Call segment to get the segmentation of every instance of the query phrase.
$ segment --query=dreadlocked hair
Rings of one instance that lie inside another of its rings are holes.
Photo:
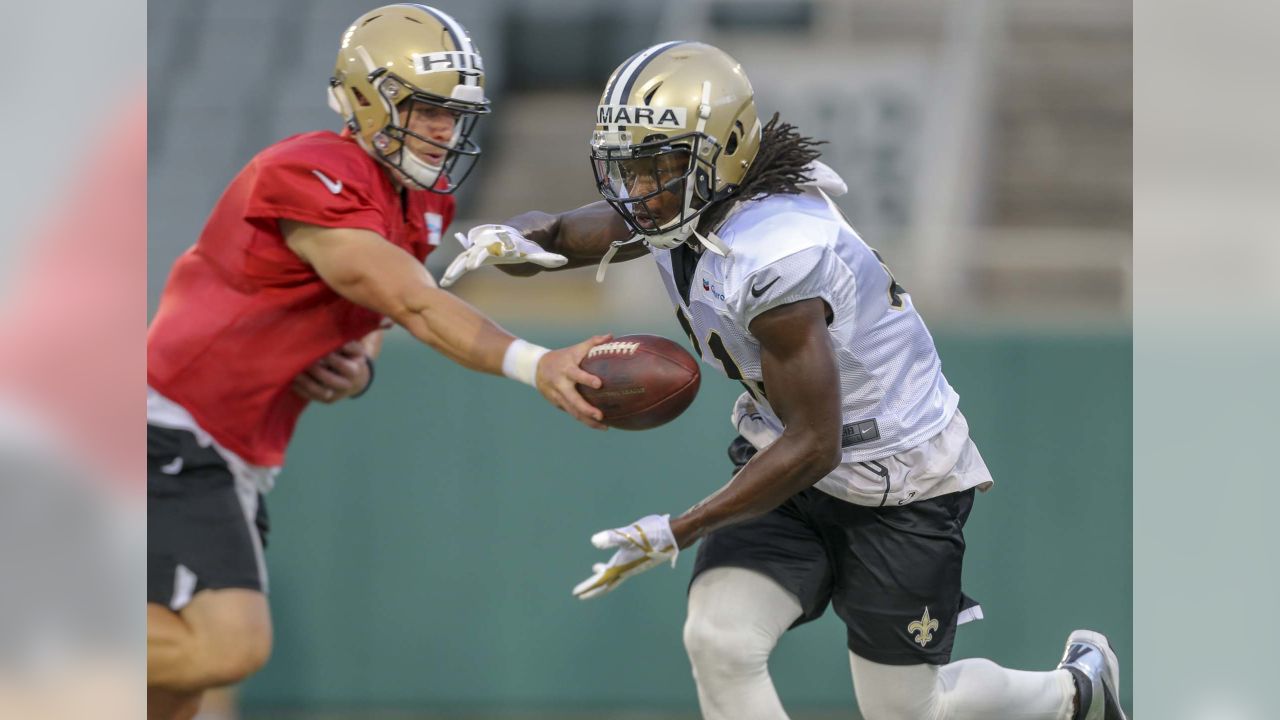
[[[778,194],[799,194],[803,191],[800,186],[814,179],[805,171],[821,154],[817,146],[827,143],[800,134],[793,125],[779,121],[779,114],[775,113],[762,130],[761,143],[755,159],[735,192],[706,211],[699,220],[698,231],[703,234],[713,231],[723,220],[738,199],[751,201]]]

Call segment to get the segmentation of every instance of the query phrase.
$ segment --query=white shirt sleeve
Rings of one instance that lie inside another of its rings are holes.
[[[810,246],[776,260],[755,270],[744,278],[735,295],[726,300],[740,326],[746,329],[757,316],[773,308],[811,298],[823,298],[832,309],[836,307],[832,294],[840,261],[832,249],[824,246]]]

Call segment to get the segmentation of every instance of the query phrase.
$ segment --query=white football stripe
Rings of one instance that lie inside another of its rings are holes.
[[[588,357],[607,354],[623,354],[630,355],[635,353],[641,343],[637,342],[611,342],[595,346],[588,353]]]
[[[430,8],[428,11],[449,28],[460,44],[459,50],[469,54],[475,52],[467,32],[452,16],[435,8]],[[468,73],[464,75],[464,85],[476,86],[478,79],[474,74]]]
[[[623,95],[624,89],[629,85],[631,78],[645,62],[651,56],[683,41],[671,41],[648,48],[638,55],[621,71],[615,84],[608,104],[613,105],[625,104]],[[614,131],[621,131],[621,126],[614,125]]]

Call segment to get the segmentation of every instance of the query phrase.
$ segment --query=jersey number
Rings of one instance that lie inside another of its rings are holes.
[[[738,380],[757,401],[767,398],[764,383],[743,378],[740,368],[727,350],[719,333],[712,329],[708,335],[706,342],[712,356],[720,362],[726,375],[731,379]],[[690,321],[684,312],[683,308],[676,307],[677,320],[691,342],[697,355],[702,356],[701,346],[694,332]]]
[[[906,289],[897,282],[892,272],[876,249],[869,247],[888,276],[889,280],[889,285],[888,292],[890,309],[901,310],[906,306],[901,296],[907,293]],[[852,226],[852,224],[841,208],[833,203],[829,204],[837,210],[847,225]]]
[[[889,286],[888,290],[889,302],[890,307],[895,310],[901,310],[906,306],[901,296],[907,293],[906,289],[897,282],[892,272],[883,259],[878,251],[871,247],[871,250],[887,274],[889,279]]]

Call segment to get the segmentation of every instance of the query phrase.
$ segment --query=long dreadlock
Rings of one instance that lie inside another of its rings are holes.
[[[721,224],[735,202],[760,200],[769,195],[802,193],[801,185],[813,181],[805,170],[821,154],[817,146],[827,143],[799,134],[795,126],[779,121],[779,114],[775,113],[762,130],[761,144],[754,161],[734,194],[708,209],[699,219],[698,231],[703,234],[713,231]]]

